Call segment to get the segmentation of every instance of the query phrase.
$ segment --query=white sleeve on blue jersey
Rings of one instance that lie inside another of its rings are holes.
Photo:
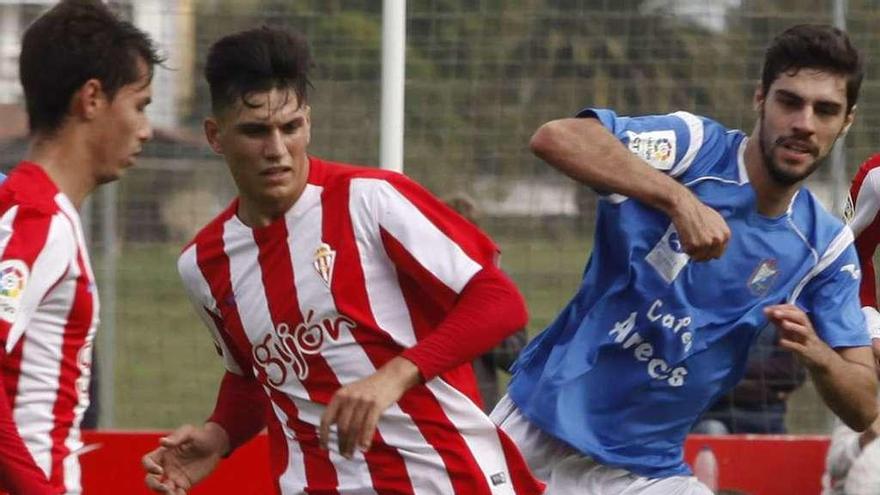
[[[792,295],[792,299],[807,312],[816,331],[820,338],[833,348],[871,345],[865,318],[862,312],[858,294],[861,275],[856,251],[852,243],[852,232],[845,227],[821,257],[816,267],[802,282]]]
[[[587,108],[577,114],[578,118],[592,117],[598,120],[634,154],[656,169],[682,181],[703,176],[724,152],[723,137],[727,130],[713,121],[682,111],[669,114],[632,117],[621,117],[611,110]]]

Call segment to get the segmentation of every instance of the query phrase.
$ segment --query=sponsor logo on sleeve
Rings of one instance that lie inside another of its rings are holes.
[[[842,267],[840,271],[843,272],[848,272],[853,280],[859,280],[861,276],[861,272],[859,268],[854,264],[847,264]]]
[[[676,149],[676,136],[673,130],[663,130],[638,133],[627,131],[628,141],[628,147],[631,152],[647,162],[656,169],[665,171],[672,169],[675,163]]]
[[[14,322],[19,309],[22,296],[29,277],[29,271],[27,266],[22,260],[12,260],[0,261],[0,319],[10,323]]]

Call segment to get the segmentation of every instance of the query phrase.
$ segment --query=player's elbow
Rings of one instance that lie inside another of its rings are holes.
[[[876,402],[875,400],[873,403],[861,408],[858,415],[852,421],[847,423],[849,427],[858,432],[862,432],[868,429],[878,418],[878,410]]]
[[[544,124],[537,129],[532,136],[529,143],[529,147],[533,154],[542,159],[546,159],[555,155],[560,147],[567,141],[566,137],[568,133],[566,124],[566,120],[554,120]]]

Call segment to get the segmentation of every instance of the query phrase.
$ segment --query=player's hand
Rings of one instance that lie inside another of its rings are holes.
[[[160,438],[160,447],[143,456],[142,465],[146,472],[145,483],[153,492],[177,495],[186,495],[187,491],[213,471],[230,446],[226,432],[216,423],[208,423],[201,427],[189,425],[182,426],[166,437]]]
[[[779,343],[781,347],[795,353],[806,367],[814,369],[822,369],[827,367],[836,354],[834,350],[819,338],[809,318],[804,311],[792,304],[771,305],[764,309],[765,314],[778,329],[780,338]]]
[[[731,235],[730,229],[722,216],[714,209],[704,204],[687,189],[682,188],[682,193],[669,215],[678,233],[684,251],[695,261],[705,261],[718,258],[723,254]]]
[[[420,375],[417,367],[411,361],[397,356],[370,376],[347,385],[336,391],[321,418],[319,434],[322,448],[328,448],[331,424],[337,427],[339,453],[350,460],[356,447],[365,452],[370,448],[380,416],[389,407],[398,401],[405,392],[420,381]]]

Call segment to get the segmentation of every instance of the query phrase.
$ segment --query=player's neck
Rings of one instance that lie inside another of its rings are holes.
[[[785,213],[788,209],[792,199],[801,186],[801,182],[791,185],[783,185],[774,180],[769,174],[767,167],[763,162],[764,158],[760,148],[760,139],[759,134],[756,130],[746,144],[746,149],[744,154],[745,166],[750,183],[755,192],[756,198],[756,208],[759,214],[770,218],[777,217]]]
[[[39,135],[32,139],[25,160],[35,163],[41,166],[60,191],[68,197],[78,210],[86,197],[93,191],[97,184],[92,172],[92,160],[82,140],[77,139],[64,131],[58,131],[58,134],[48,137]]]
[[[263,201],[256,201],[241,195],[239,201],[237,215],[240,221],[251,228],[259,228],[266,227],[279,218],[283,217],[288,210],[295,204],[297,198],[286,198],[271,202]]]

